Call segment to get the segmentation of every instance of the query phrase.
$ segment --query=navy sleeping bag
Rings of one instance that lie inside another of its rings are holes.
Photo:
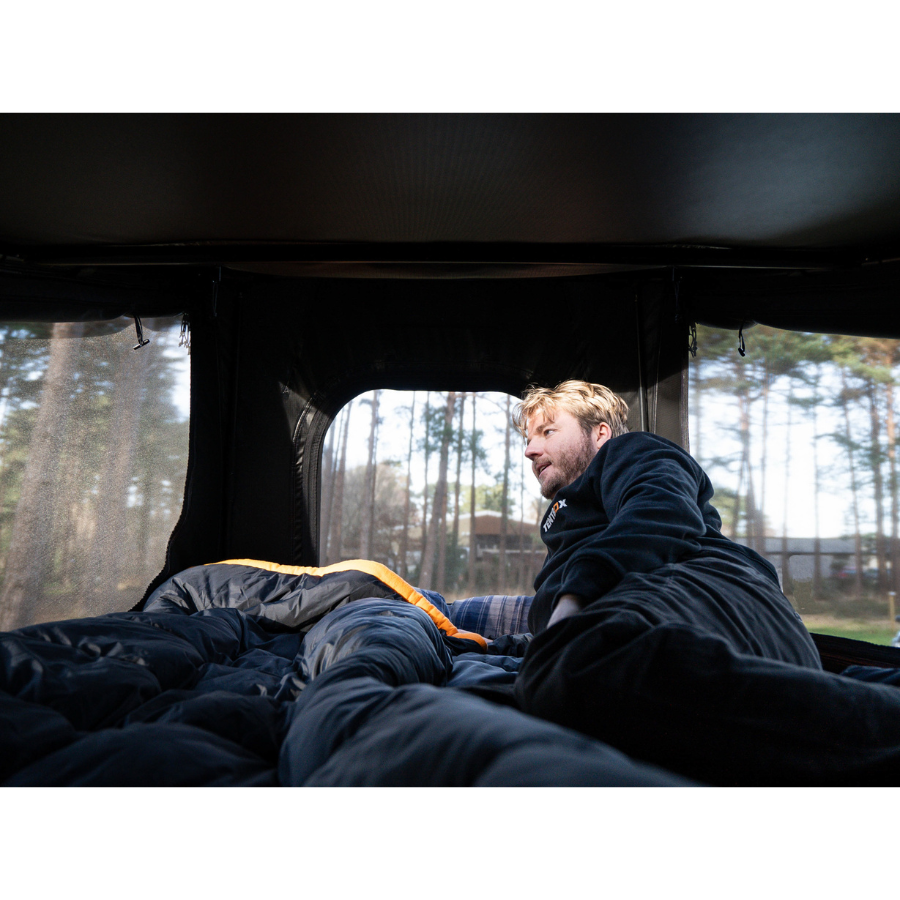
[[[380,565],[363,560],[325,569],[301,569],[251,561],[233,561],[187,570],[160,586],[142,611],[30,626],[0,636],[0,781],[6,785],[184,786],[191,785],[678,785],[687,780],[633,760],[595,740],[478,696],[478,688],[512,685],[518,658],[494,653],[482,635],[461,633],[435,603]]]

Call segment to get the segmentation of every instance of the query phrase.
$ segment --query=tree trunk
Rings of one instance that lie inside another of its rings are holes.
[[[6,563],[5,579],[0,597],[0,630],[5,631],[27,624],[31,621],[40,602],[43,576],[48,552],[56,497],[56,480],[57,464],[63,448],[70,396],[73,365],[79,351],[78,340],[83,333],[83,323],[58,323],[53,326],[49,364],[44,375],[44,385],[32,435],[13,527],[13,533]]]
[[[702,390],[701,357],[697,356],[691,361],[690,369],[693,373],[693,395],[688,399],[695,410],[696,424],[696,434],[691,439],[691,446],[694,451],[696,460],[702,465]]]
[[[378,403],[380,391],[376,390],[373,394],[371,402],[371,415],[370,432],[368,444],[368,454],[363,493],[363,506],[360,519],[361,532],[360,539],[360,559],[370,559],[372,555],[373,538],[372,534],[374,515],[375,462],[377,439],[378,409]]]
[[[132,477],[141,416],[143,385],[146,380],[145,376],[154,356],[160,356],[160,345],[156,340],[137,350],[122,350],[113,385],[112,409],[106,441],[106,448],[96,506],[96,527],[89,557],[94,596],[98,601],[117,589],[124,554],[122,544],[126,529],[125,515],[129,488]]]
[[[407,476],[403,525],[400,549],[400,575],[407,580],[409,575],[408,558],[408,545],[411,505],[412,480],[411,478],[414,441],[416,392],[413,392],[413,398],[410,410],[410,429],[407,464]]]
[[[893,399],[893,381],[888,381],[886,386],[887,424],[888,458],[889,462],[889,484],[891,503],[890,576],[889,589],[895,593],[898,589],[898,537],[898,519],[900,519],[900,510],[898,510],[898,489],[896,467],[896,430]]]
[[[429,501],[428,494],[429,487],[428,480],[431,436],[430,431],[430,390],[426,395],[426,404],[423,416],[424,428],[424,473],[423,506],[421,533],[421,556],[419,572],[419,583],[422,584],[421,574],[425,563],[426,546],[427,542]],[[429,576],[430,574],[430,563],[429,565]]]
[[[328,549],[328,540],[331,528],[331,522],[334,488],[334,479],[336,464],[336,455],[335,450],[341,430],[339,421],[335,421],[329,429],[329,434],[323,457],[321,469],[321,484],[319,533],[320,559],[327,559]]]
[[[437,547],[436,590],[442,594],[446,594],[446,565],[447,531],[448,491],[448,486],[445,480],[441,499]]]
[[[877,588],[880,595],[887,591],[887,556],[884,535],[884,501],[881,463],[880,424],[876,399],[876,389],[874,381],[869,379],[865,388],[869,405],[870,421],[870,455],[876,511],[876,549],[877,571]]]
[[[731,532],[730,536],[732,540],[736,540],[738,533],[738,529],[741,506],[741,491],[743,486],[743,482],[745,467],[742,462],[739,468],[739,475],[737,487],[735,492],[734,505],[732,517]]]
[[[789,376],[789,389],[787,407],[787,423],[785,443],[784,489],[783,504],[782,541],[782,590],[786,596],[793,596],[793,585],[790,570],[790,557],[788,551],[788,528],[789,504],[790,471],[791,455],[791,432],[794,382],[793,378]]]
[[[460,503],[461,481],[461,469],[464,446],[464,413],[467,394],[463,392],[460,396],[459,419],[459,427],[456,451],[457,458],[454,505],[454,513],[451,544],[453,556],[453,577],[452,590],[456,590],[459,579],[458,567],[459,559],[459,550],[458,545],[459,539]]]
[[[447,474],[449,462],[449,448],[452,435],[452,425],[455,405],[456,393],[452,391],[448,394],[440,446],[439,472],[432,504],[432,514],[428,529],[420,577],[420,585],[428,589],[433,577],[435,557],[441,533],[441,519],[445,519],[447,488]]]
[[[750,426],[750,399],[746,396],[740,394],[739,399],[740,420],[739,420],[741,447],[741,465],[742,473],[746,471],[747,483],[745,503],[745,538],[749,547],[755,550],[759,550],[757,539],[757,516],[756,499],[754,494],[751,453]],[[736,505],[734,525],[734,532],[737,536],[739,516],[739,500]]]
[[[353,402],[345,406],[345,415],[341,445],[340,458],[335,478],[331,527],[331,535],[328,543],[329,549],[329,556],[325,558],[331,562],[337,562],[343,558],[343,502],[349,429]]]
[[[9,379],[9,356],[8,347],[3,344],[11,330],[10,326],[0,326],[0,348],[2,348],[2,355],[0,355],[0,434],[2,434],[2,427],[8,405]],[[0,442],[0,544],[2,544],[2,534],[4,519],[7,479],[6,448],[2,445],[6,442]]]
[[[153,478],[153,471],[150,466],[145,466],[141,484],[141,523],[139,533],[139,548],[138,553],[142,569],[148,572],[151,568],[150,543],[152,510],[155,497]]]
[[[505,450],[501,507],[501,515],[499,545],[499,565],[500,571],[499,584],[500,594],[506,594],[508,585],[507,568],[508,497],[509,493],[509,482],[511,431],[511,424],[510,411],[511,397],[507,394],[505,412]]]
[[[762,448],[760,466],[760,490],[758,503],[759,513],[759,522],[758,533],[761,539],[761,546],[765,548],[765,518],[766,496],[767,459],[768,437],[768,413],[771,375],[768,362],[764,361],[764,368],[762,392],[763,405],[762,420]]]
[[[814,436],[813,441],[814,497],[814,562],[812,592],[812,599],[822,599],[822,578],[821,567],[822,561],[820,527],[820,506],[819,502],[820,480],[820,473],[818,455],[819,434],[818,429],[818,416],[817,411],[819,399],[820,366],[816,364],[813,385],[814,393],[812,407]]]
[[[734,541],[738,536],[743,484],[745,471],[749,470],[748,466],[750,441],[749,436],[749,400],[744,394],[737,394],[739,413],[739,434],[741,449],[741,459],[739,467],[738,485],[736,490],[731,531],[731,537]],[[748,508],[745,516],[748,522],[747,533],[748,539],[752,530],[749,524],[752,514]],[[737,361],[734,367],[739,368]]]
[[[761,543],[761,536],[759,532],[759,525],[760,517],[754,487],[753,474],[750,457],[750,449],[748,444],[747,451],[747,456],[744,461],[744,465],[747,476],[746,504],[746,538],[748,546],[759,552],[764,552],[764,543]]]
[[[851,480],[852,509],[854,525],[854,555],[855,563],[854,594],[857,600],[861,599],[863,590],[862,569],[862,549],[859,517],[858,490],[855,472],[855,468],[852,435],[849,418],[849,399],[845,373],[842,368],[841,375],[842,382],[841,403],[844,419],[848,458]]]
[[[468,596],[475,596],[476,580],[475,571],[477,547],[476,532],[476,462],[477,458],[476,447],[477,438],[476,425],[476,407],[477,393],[472,392],[472,426],[470,448],[471,466],[470,511],[469,553],[468,566]]]

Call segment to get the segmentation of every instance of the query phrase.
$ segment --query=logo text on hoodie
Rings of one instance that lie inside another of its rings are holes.
[[[566,507],[566,501],[563,499],[556,502],[551,509],[543,525],[543,531],[547,532],[553,524],[559,510]]]

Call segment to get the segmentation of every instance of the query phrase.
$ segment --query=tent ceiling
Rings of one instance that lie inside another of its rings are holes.
[[[88,261],[106,244],[145,248],[143,261],[238,261],[242,256],[270,261],[351,259],[480,262],[541,261],[533,246],[547,249],[547,262],[670,263],[666,252],[688,245],[744,252],[744,262],[763,249],[790,252],[850,250],[863,256],[900,256],[900,115],[446,115],[298,115],[5,115],[0,118],[0,242],[4,251],[38,261],[58,255]],[[173,245],[194,244],[185,257],[172,257]],[[423,245],[442,249],[416,254]]]

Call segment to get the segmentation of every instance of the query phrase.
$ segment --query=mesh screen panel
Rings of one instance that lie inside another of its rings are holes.
[[[140,599],[147,584],[163,566],[168,540],[181,509],[188,454],[189,412],[189,361],[187,351],[179,346],[180,318],[162,318],[142,322],[150,342],[138,349],[133,320],[124,318],[108,323],[0,323],[0,628],[5,630],[33,623],[126,610]]]

